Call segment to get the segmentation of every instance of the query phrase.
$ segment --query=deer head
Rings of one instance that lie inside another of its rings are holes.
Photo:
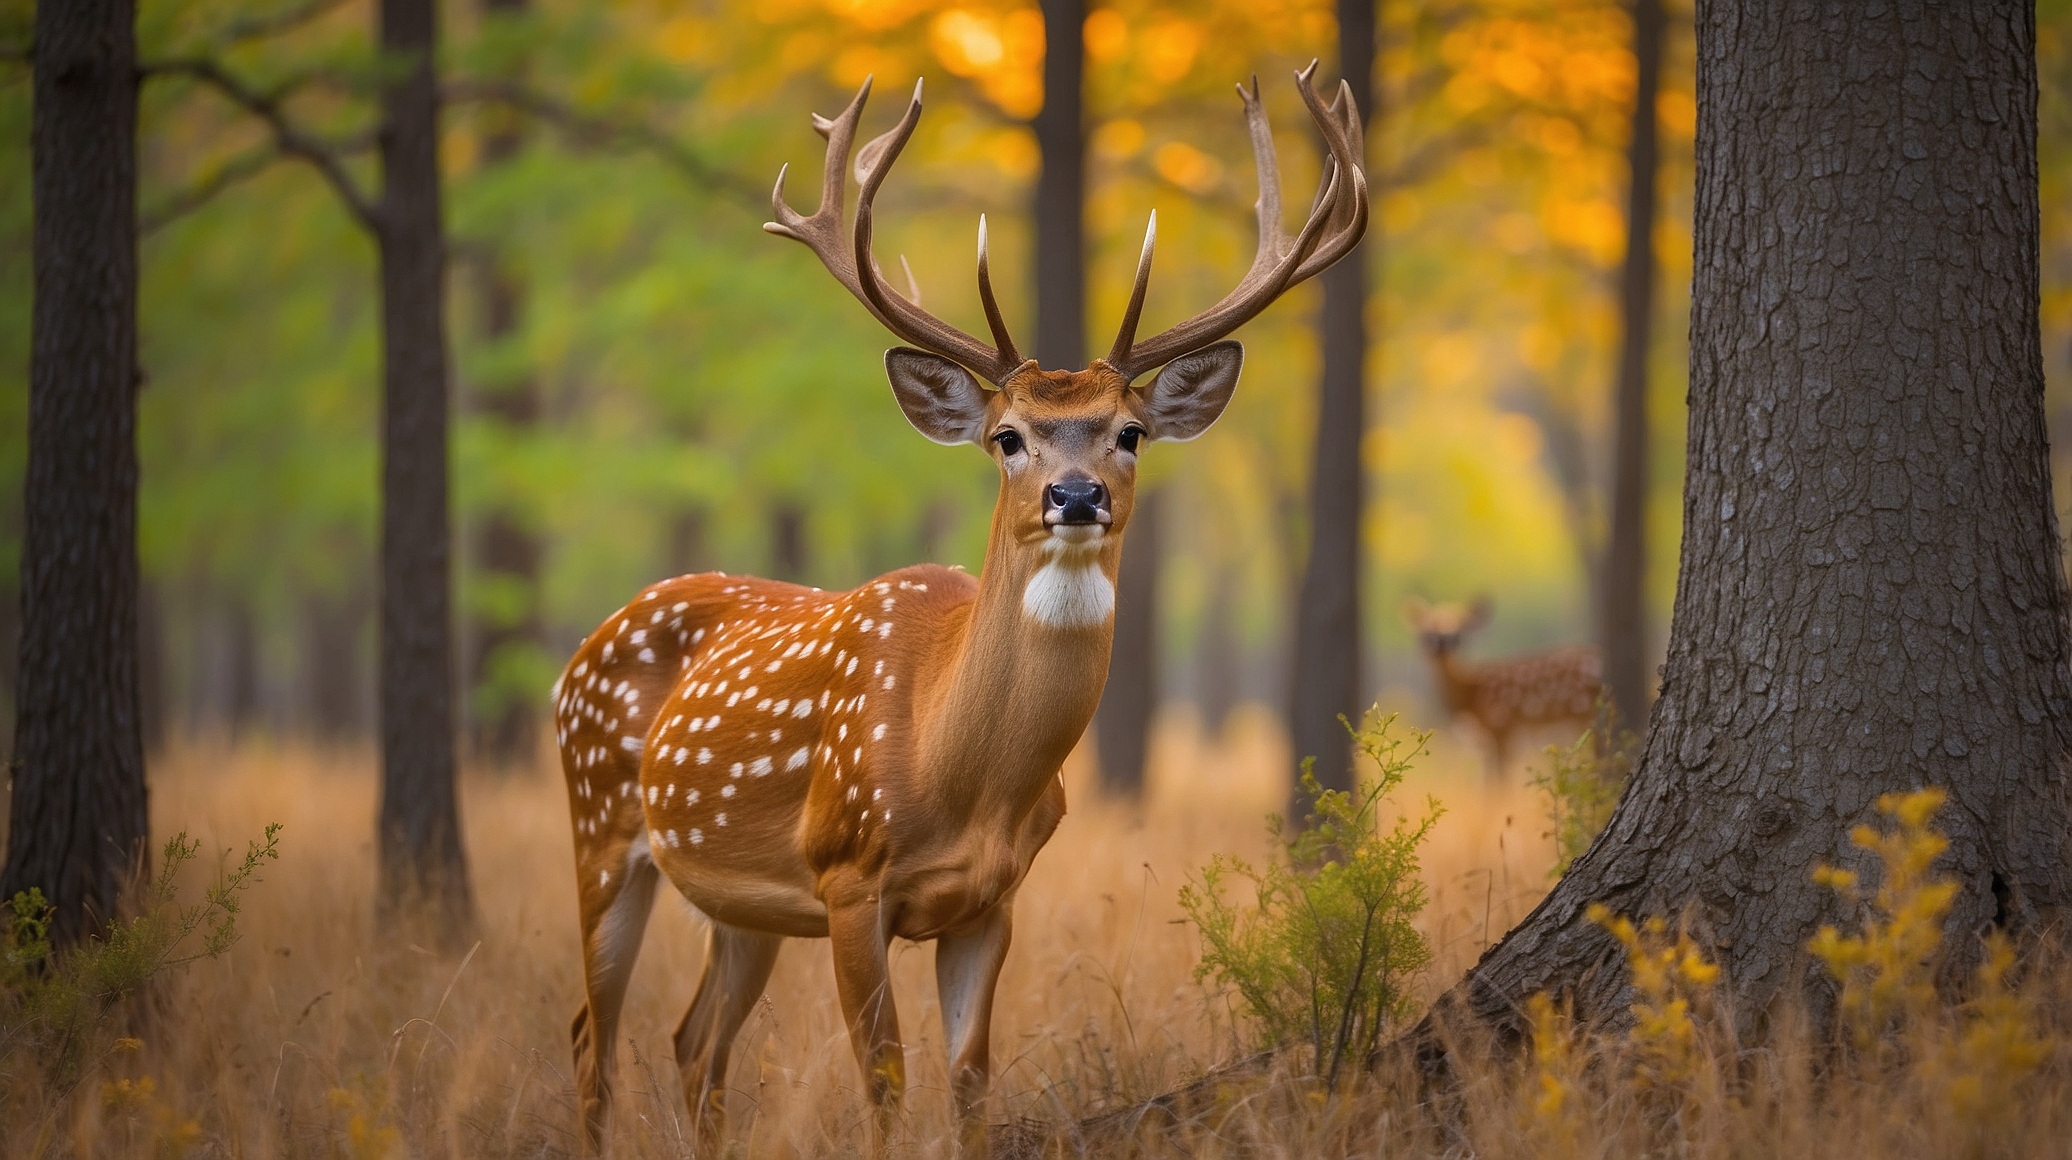
[[[1421,646],[1429,656],[1442,659],[1453,656],[1467,637],[1487,624],[1493,612],[1493,603],[1487,595],[1479,595],[1470,604],[1449,603],[1430,605],[1415,597],[1406,598],[1403,607],[1405,619],[1418,634]]]
[[[845,235],[842,218],[849,154],[872,83],[868,79],[837,119],[813,118],[814,127],[828,142],[819,208],[807,218],[784,202],[782,170],[773,193],[774,220],[764,230],[803,242],[874,317],[911,345],[887,351],[886,369],[898,404],[917,431],[940,444],[978,444],[997,460],[1003,477],[994,523],[995,544],[1017,544],[1062,564],[1112,555],[1130,515],[1138,454],[1147,440],[1193,440],[1220,416],[1240,376],[1243,348],[1224,338],[1283,293],[1332,264],[1359,242],[1368,214],[1359,112],[1344,84],[1327,107],[1313,91],[1314,62],[1295,79],[1329,151],[1312,210],[1295,236],[1284,232],[1272,133],[1254,82],[1250,90],[1239,86],[1258,170],[1258,251],[1240,284],[1211,308],[1146,340],[1136,338],[1156,239],[1156,215],[1151,216],[1128,305],[1110,354],[1082,369],[1043,368],[1018,353],[992,291],[984,217],[978,229],[977,284],[992,340],[980,341],[946,324],[885,284],[871,251],[873,198],[919,122],[921,85],[898,124],[857,151],[855,171],[861,188],[852,225]],[[1091,569],[1038,568],[1024,597],[1024,609],[1039,619],[1063,626],[1104,624],[1113,600],[1113,587],[1062,579]],[[1147,386],[1136,381],[1154,369],[1160,370]]]

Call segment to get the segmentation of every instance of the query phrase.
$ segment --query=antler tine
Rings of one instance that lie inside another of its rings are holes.
[[[1113,366],[1121,366],[1127,359],[1134,340],[1148,286],[1148,280],[1155,247],[1156,231],[1156,213],[1155,208],[1150,215],[1131,293],[1121,325],[1107,361]]]
[[[986,216],[982,213],[979,220],[977,251],[977,277],[978,289],[996,352],[1007,366],[1017,366],[1022,362],[1009,332],[995,296],[990,276],[987,222]],[[919,306],[918,295],[914,305]]]
[[[1297,86],[1326,143],[1328,155],[1323,166],[1318,193],[1303,227],[1291,241],[1280,223],[1280,192],[1269,123],[1255,87],[1249,94],[1240,88],[1259,172],[1259,251],[1244,278],[1214,306],[1139,344],[1132,339],[1145,271],[1140,264],[1140,284],[1132,295],[1133,306],[1109,362],[1128,379],[1219,339],[1261,312],[1287,289],[1328,267],[1352,248],[1364,233],[1368,218],[1366,185],[1361,160],[1360,120],[1349,89],[1342,81],[1334,104],[1327,109],[1313,91],[1312,82],[1317,66],[1315,61],[1295,75]]]
[[[918,81],[908,108],[895,128],[868,143],[859,159],[860,188],[853,232],[854,261],[865,300],[892,331],[915,345],[958,362],[998,385],[1023,363],[1008,340],[990,348],[888,290],[871,255],[874,198],[917,125],[921,110],[921,85]],[[997,305],[988,301],[989,323],[994,323],[996,338],[1005,336],[1004,322],[997,322]],[[989,288],[989,277],[981,281]]]
[[[788,165],[781,167],[772,194],[772,211],[777,220],[763,224],[764,231],[798,241],[810,248],[834,277],[866,306],[881,323],[891,324],[866,296],[842,240],[842,219],[849,154],[874,78],[867,77],[843,112],[831,120],[816,113],[811,119],[814,130],[827,141],[820,202],[811,216],[800,215],[783,198]]]
[[[1258,249],[1248,277],[1280,259],[1285,252],[1287,241],[1282,225],[1281,189],[1278,176],[1277,157],[1270,124],[1260,97],[1258,80],[1255,73],[1249,93],[1242,84],[1237,89],[1243,103],[1255,164],[1259,195],[1255,204],[1259,237]]]
[[[860,187],[851,240],[843,237],[842,222],[851,148],[872,83],[868,77],[843,113],[831,120],[814,114],[812,127],[828,142],[824,166],[821,203],[810,217],[799,214],[784,201],[783,190],[788,166],[781,169],[771,197],[775,221],[764,224],[764,231],[801,241],[812,250],[831,274],[887,328],[906,342],[962,363],[997,384],[1021,364],[993,298],[983,253],[981,257],[981,292],[998,346],[995,350],[951,327],[887,287],[870,250],[873,200],[893,162],[915,129],[921,110],[921,85],[917,82],[912,101],[898,124],[856,150],[856,174]],[[919,296],[909,268],[908,285]]]
[[[1306,78],[1298,87],[1322,133],[1333,164],[1340,174],[1350,174],[1350,182],[1343,195],[1328,211],[1330,231],[1295,271],[1290,284],[1310,278],[1337,261],[1357,243],[1368,223],[1369,202],[1365,176],[1360,163],[1364,135],[1359,110],[1348,83],[1342,79],[1329,107],[1322,107]]]

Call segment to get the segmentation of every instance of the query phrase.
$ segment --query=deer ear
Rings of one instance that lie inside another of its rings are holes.
[[[923,436],[939,444],[979,443],[988,418],[988,393],[968,371],[951,360],[914,348],[896,347],[885,352],[886,369],[895,397],[906,418]]]
[[[1462,631],[1475,631],[1486,625],[1493,615],[1493,600],[1486,594],[1480,594],[1473,600],[1468,610],[1467,617],[1462,626]]]
[[[1224,410],[1237,383],[1244,358],[1241,344],[1226,339],[1171,361],[1160,372],[1150,387],[1140,393],[1150,434],[1154,439],[1184,442],[1196,438],[1208,429]]]

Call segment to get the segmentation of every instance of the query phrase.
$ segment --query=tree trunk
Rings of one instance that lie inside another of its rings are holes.
[[[2068,769],[2072,739],[2066,591],[2051,496],[2038,325],[2038,210],[2034,17],[2028,5],[1852,6],[1801,0],[1706,0],[1697,11],[1698,119],[1689,445],[1682,556],[1663,688],[1637,770],[1605,832],[1529,917],[1492,950],[1453,993],[1478,1017],[1517,1032],[1519,1004],[1541,989],[1572,994],[1580,1017],[1620,1017],[1629,987],[1610,938],[1583,916],[1592,901],[1632,916],[1692,913],[1752,1031],[1767,999],[1821,984],[1804,944],[1822,923],[1853,924],[1852,913],[1809,876],[1821,862],[1874,872],[1848,836],[1882,793],[1939,785],[1952,799],[1936,820],[1952,844],[1938,866],[1960,885],[1946,928],[1960,968],[1986,924],[2036,932],[2064,919],[2072,894]]]
[[[1047,369],[1077,369],[1086,365],[1085,294],[1083,32],[1085,6],[1082,0],[1045,0],[1044,106],[1034,123],[1042,161],[1035,203],[1037,307],[1035,357]],[[1140,499],[1127,539],[1115,620],[1116,644],[1092,728],[1102,791],[1131,800],[1141,798],[1151,719],[1156,707],[1156,580],[1159,568],[1155,499],[1148,493]]]
[[[1358,719],[1361,690],[1360,543],[1364,482],[1361,460],[1367,342],[1365,320],[1367,287],[1365,249],[1358,246],[1322,275],[1323,302],[1319,325],[1323,362],[1311,475],[1308,554],[1295,611],[1289,726],[1296,761],[1314,756],[1316,777],[1325,788],[1349,789],[1352,775],[1351,740],[1339,718]],[[1376,0],[1338,0],[1340,71],[1370,127],[1374,112],[1373,64],[1376,45]],[[1308,813],[1307,799],[1297,784],[1292,790],[1288,817],[1299,819]]]
[[[337,595],[308,594],[303,603],[305,686],[308,724],[317,741],[334,744],[363,737],[365,704],[360,639],[367,608],[355,591]]]
[[[476,752],[494,764],[521,767],[531,764],[538,728],[536,690],[512,686],[511,670],[528,671],[519,660],[544,648],[544,632],[539,603],[540,574],[545,552],[539,537],[522,514],[504,505],[489,510],[474,537],[476,582],[487,586],[495,598],[475,602],[469,663],[472,729]],[[484,337],[492,345],[511,341],[522,326],[525,290],[521,276],[493,239],[486,241],[488,253],[481,265]],[[542,406],[536,378],[528,367],[503,380],[475,384],[472,403],[479,414],[522,439],[538,427]],[[508,164],[524,146],[520,119],[506,111],[484,138],[481,157],[484,171]],[[483,0],[484,15],[491,20],[522,15],[530,0]]]
[[[708,516],[703,507],[686,507],[675,514],[670,521],[665,548],[665,569],[673,577],[704,571],[709,567]]]
[[[1085,332],[1084,141],[1082,98],[1084,0],[1044,0],[1042,6],[1045,28],[1044,105],[1032,122],[1042,160],[1033,215],[1035,220],[1036,318],[1035,358],[1046,369],[1080,370],[1088,357]]]
[[[459,824],[456,784],[451,555],[448,470],[448,361],[444,314],[445,255],[438,162],[438,99],[435,80],[436,6],[429,0],[380,0],[380,45],[389,70],[381,90],[383,191],[378,211],[384,369],[380,701],[382,760],[379,842],[380,899],[386,908],[417,901],[431,905],[439,929],[456,937],[472,912]]]
[[[56,909],[52,934],[60,945],[75,942],[115,915],[122,889],[139,865],[148,830],[137,668],[137,367],[136,136],[138,89],[132,0],[78,0],[36,6],[32,128],[33,264],[32,350],[21,572],[22,617],[12,803],[0,897],[39,887]]]
[[[1155,488],[1139,494],[1127,530],[1119,576],[1109,676],[1093,724],[1100,789],[1108,795],[1131,801],[1141,800],[1145,786],[1145,771],[1151,728],[1158,704],[1157,669],[1158,573],[1161,556],[1165,497]]]
[[[261,722],[262,712],[258,632],[249,596],[240,594],[224,607],[225,645],[224,719],[227,737],[234,741],[247,737]]]
[[[1224,562],[1214,566],[1205,617],[1197,645],[1197,698],[1204,737],[1212,742],[1221,739],[1229,718],[1243,694],[1239,677],[1244,662],[1243,645],[1238,626],[1240,611],[1240,576],[1237,568]]]
[[[1633,729],[1644,732],[1646,721],[1645,511],[1648,438],[1646,404],[1655,266],[1653,247],[1658,166],[1656,102],[1663,49],[1665,22],[1660,0],[1633,0],[1636,88],[1629,149],[1629,204],[1626,257],[1621,281],[1622,339],[1615,396],[1614,453],[1609,533],[1601,586],[1600,631],[1604,679],[1620,719]]]
[[[774,504],[771,510],[771,576],[776,579],[804,584],[808,568],[807,511],[797,500],[782,500]]]

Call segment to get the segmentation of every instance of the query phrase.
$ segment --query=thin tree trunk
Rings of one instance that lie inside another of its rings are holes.
[[[545,641],[539,602],[540,573],[546,551],[538,535],[521,514],[504,505],[488,511],[474,538],[477,580],[493,587],[501,596],[476,609],[471,633],[470,679],[472,731],[477,752],[495,764],[524,767],[532,760],[538,728],[536,692],[512,688],[507,672],[513,659],[541,650]],[[525,285],[514,265],[492,239],[481,270],[485,339],[492,344],[511,341],[523,321]],[[528,367],[505,381],[476,384],[472,401],[477,412],[521,438],[536,430],[542,414],[538,382]],[[483,137],[482,166],[486,172],[510,163],[524,145],[521,123],[515,114],[507,114]],[[484,15],[491,20],[522,16],[530,0],[483,0]]]
[[[2072,905],[2072,680],[2066,585],[2051,494],[2038,323],[2038,205],[2033,11],[2026,5],[1852,6],[1802,0],[1704,0],[1697,13],[1698,120],[1689,446],[1682,557],[1663,688],[1637,770],[1606,831],[1526,920],[1493,949],[1453,993],[1477,1017],[1517,1033],[1522,1000],[1541,989],[1571,994],[1583,1019],[1622,1017],[1629,987],[1610,938],[1583,915],[1593,901],[1632,916],[1692,914],[1750,1027],[1771,997],[1823,986],[1804,944],[1822,923],[1853,924],[1853,911],[1809,876],[1821,862],[1876,873],[1848,838],[1882,793],[1939,785],[1952,799],[1935,821],[1952,843],[1937,867],[1959,884],[1947,925],[1953,970],[1974,957],[1981,928],[2048,931]]]
[[[1636,88],[1629,149],[1629,206],[1626,256],[1621,280],[1622,338],[1615,395],[1614,456],[1609,532],[1601,593],[1600,628],[1604,679],[1621,720],[1638,731],[1644,731],[1646,722],[1645,512],[1648,438],[1646,405],[1655,266],[1653,247],[1658,167],[1656,102],[1663,49],[1665,22],[1660,0],[1633,0]]]
[[[1366,360],[1366,248],[1356,247],[1322,276],[1323,302],[1319,323],[1323,362],[1311,473],[1308,554],[1295,611],[1289,725],[1296,761],[1314,756],[1316,778],[1326,788],[1349,789],[1352,778],[1351,740],[1340,720],[1359,717],[1362,673],[1360,536],[1365,482],[1361,464]],[[1370,126],[1375,112],[1373,79],[1377,0],[1338,0],[1340,71]],[[1297,784],[1292,787],[1288,817],[1300,819],[1308,813],[1307,799]]]
[[[1083,30],[1085,6],[1082,0],[1045,0],[1045,105],[1034,122],[1042,161],[1035,208],[1037,300],[1036,358],[1050,369],[1079,369],[1086,364],[1085,295]],[[1117,643],[1092,728],[1103,791],[1130,799],[1140,798],[1151,717],[1155,709],[1157,535],[1154,504],[1146,505],[1141,498],[1125,543],[1124,577],[1115,615]]]
[[[1035,357],[1044,368],[1076,370],[1084,367],[1088,352],[1085,332],[1084,137],[1082,98],[1084,0],[1044,0],[1042,7],[1045,25],[1044,104],[1033,123],[1042,162],[1034,206],[1037,303]]]
[[[354,739],[362,735],[364,700],[360,637],[367,609],[361,599],[351,593],[336,595],[309,595],[304,602],[306,694],[310,728],[318,740],[332,744]]]
[[[1133,802],[1142,799],[1151,728],[1159,702],[1157,681],[1158,623],[1157,591],[1166,503],[1161,491],[1153,489],[1138,494],[1125,539],[1118,582],[1113,643],[1108,680],[1093,723],[1100,787],[1104,793]]]
[[[1243,646],[1238,628],[1240,584],[1239,571],[1228,563],[1215,565],[1204,623],[1197,646],[1198,702],[1204,736],[1213,741],[1221,738],[1230,715],[1241,698],[1240,673],[1243,663]]]
[[[248,596],[238,595],[224,609],[225,641],[225,683],[224,720],[228,736],[234,741],[249,735],[260,722],[262,714],[258,633]]]
[[[0,897],[37,887],[56,908],[52,934],[61,945],[75,942],[114,915],[123,887],[137,867],[149,831],[137,673],[137,262],[135,225],[137,80],[133,0],[77,0],[36,6],[32,118],[33,301],[28,444],[21,565],[22,620],[12,801]]]
[[[807,512],[798,501],[787,500],[776,503],[771,510],[772,563],[771,572],[773,578],[798,583],[804,583],[808,567]]]
[[[435,77],[436,21],[432,0],[380,0],[380,45],[390,70],[381,89],[383,189],[378,213],[384,361],[381,676],[382,787],[379,824],[380,897],[385,907],[421,900],[432,907],[439,929],[456,938],[473,918],[459,825],[456,783],[451,553],[448,469],[448,361],[444,314],[445,255],[438,162],[438,100]]]
[[[704,509],[692,507],[681,510],[671,519],[665,551],[666,559],[665,567],[671,576],[678,576],[703,571],[709,567],[708,516]]]

